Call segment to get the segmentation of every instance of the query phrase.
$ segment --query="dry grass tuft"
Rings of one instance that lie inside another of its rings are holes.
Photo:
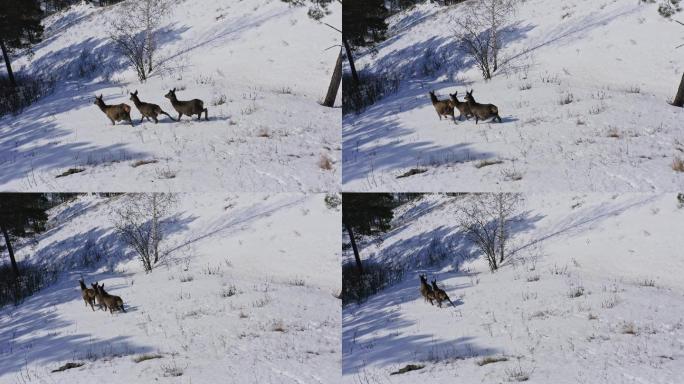
[[[145,354],[134,357],[132,360],[136,363],[139,363],[150,360],[163,358],[164,357],[160,354]]]
[[[498,357],[489,356],[477,361],[477,365],[482,366],[489,364],[506,361],[508,361],[508,357],[502,357],[504,356]]]

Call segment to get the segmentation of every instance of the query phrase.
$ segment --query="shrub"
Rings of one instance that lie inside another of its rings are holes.
[[[20,114],[27,107],[39,99],[52,93],[57,79],[53,76],[46,77],[34,76],[15,76],[17,84],[16,88],[12,86],[7,77],[0,77],[0,117],[7,114]]]
[[[343,77],[343,92],[342,96],[343,100],[343,114],[354,113],[360,113],[368,107],[383,98],[396,92],[399,88],[401,82],[399,76],[395,74],[379,74],[364,72],[359,74],[359,78],[360,82],[358,86],[353,83],[351,75],[346,73]]]
[[[342,204],[341,195],[340,195],[336,193],[330,193],[325,195],[324,201],[327,208],[337,210],[340,206]]]
[[[21,303],[26,298],[55,282],[59,273],[56,269],[45,266],[40,266],[27,263],[19,262],[18,265],[20,272],[19,278],[15,280],[12,268],[7,264],[0,266],[0,307],[11,303],[16,305]]]
[[[402,280],[404,276],[404,269],[383,265],[369,261],[365,261],[363,275],[359,276],[357,267],[353,262],[345,263],[342,267],[342,288],[341,297],[343,306],[353,302],[361,303],[368,297]]]

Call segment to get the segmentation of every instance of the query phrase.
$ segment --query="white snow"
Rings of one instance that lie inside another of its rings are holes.
[[[150,383],[158,380],[173,383],[332,383],[340,381],[340,301],[333,296],[340,291],[339,238],[336,234],[340,212],[327,208],[321,195],[279,194],[229,195],[228,194],[179,194],[175,213],[176,223],[168,232],[168,243],[173,252],[150,274],[145,274],[130,250],[124,248],[113,231],[108,214],[123,200],[85,196],[52,211],[48,230],[34,242],[18,247],[18,258],[59,265],[65,270],[57,283],[39,292],[16,307],[11,306],[0,309],[0,383]],[[123,297],[127,313],[94,312],[84,306],[77,280],[81,275],[88,282],[102,281],[109,292]],[[99,267],[85,267],[77,262],[88,239],[94,240],[107,252]],[[71,361],[85,362],[83,367],[56,373],[49,372]],[[132,360],[143,354],[161,354],[161,358],[137,363]],[[170,377],[173,367],[182,370],[182,376]],[[224,297],[231,287],[235,287],[235,296]]]
[[[397,75],[403,79],[398,92],[386,97],[359,114],[349,114],[343,117],[343,189],[349,191],[528,191],[533,192],[596,191],[672,192],[684,186],[684,174],[673,171],[672,162],[676,156],[684,157],[683,110],[667,104],[675,95],[684,67],[681,51],[675,50],[684,37],[681,26],[660,16],[656,4],[633,1],[568,0],[561,3],[543,0],[521,1],[508,26],[512,31],[501,53],[503,57],[517,57],[506,70],[485,83],[471,60],[460,53],[454,34],[454,20],[468,3],[444,8],[428,1],[389,19],[390,36],[371,53],[360,53],[356,63],[367,72]],[[475,123],[474,119],[456,123],[438,119],[427,92],[434,89],[441,100],[457,90],[461,101],[470,88],[478,102],[496,104],[504,123]],[[427,172],[404,178],[396,178],[414,167]],[[479,168],[475,166],[483,159],[503,161],[499,164]],[[560,100],[571,94],[573,102],[562,106]]]
[[[172,11],[163,17],[160,32],[159,57],[163,59],[163,69],[143,84],[139,83],[133,70],[127,67],[108,37],[107,22],[117,14],[120,4],[102,8],[82,4],[46,18],[44,40],[33,49],[33,56],[24,55],[13,60],[14,68],[36,73],[57,75],[58,81],[55,92],[32,105],[21,114],[0,119],[0,189],[19,191],[258,191],[320,191],[337,189],[340,176],[338,161],[341,152],[339,131],[340,109],[321,106],[335,63],[337,51],[325,49],[339,41],[339,33],[307,17],[306,7],[291,7],[279,0],[228,1],[207,0],[173,1]],[[138,90],[141,101],[158,104],[174,118],[178,116],[164,95],[176,86],[179,100],[203,99],[211,121],[195,121],[185,116],[180,123],[161,115],[159,124],[140,122],[140,114],[129,99],[129,93]],[[135,126],[120,121],[114,126],[92,101],[101,93],[107,104],[128,103]],[[80,54],[88,52],[89,62],[98,66],[91,75],[79,76]],[[337,26],[341,24],[341,7],[336,2],[322,21]],[[55,177],[71,168],[83,168],[84,172],[63,177]],[[329,159],[333,169],[329,171],[318,166],[322,158]],[[157,162],[133,167],[140,160]]]
[[[343,383],[451,383],[510,382],[517,371],[529,375],[529,383],[678,383],[684,375],[684,287],[682,280],[684,239],[679,224],[684,218],[684,208],[677,208],[675,195],[627,194],[531,194],[525,196],[524,219],[513,227],[514,247],[522,249],[496,273],[490,273],[485,261],[479,258],[457,228],[455,219],[461,198],[428,195],[397,210],[392,230],[378,238],[365,238],[360,246],[362,256],[367,260],[404,266],[406,273],[403,281],[382,291],[361,304],[348,304],[343,309]],[[418,273],[426,273],[444,288],[456,306],[439,308],[424,301],[419,292]],[[429,264],[427,256],[434,238],[445,256],[442,263]],[[388,375],[409,364],[426,365],[423,369],[399,375]],[[480,366],[476,364],[486,357],[504,357],[509,360]],[[571,299],[570,294],[580,289],[583,295]]]

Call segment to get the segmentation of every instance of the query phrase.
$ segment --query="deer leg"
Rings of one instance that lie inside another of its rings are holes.
[[[144,120],[145,117],[143,117],[145,116],[141,117],[140,123],[142,124]]]
[[[153,116],[153,118],[156,125],[158,122],[158,120],[156,116]]]
[[[182,113],[179,112],[178,120],[176,121],[180,121],[182,116]]]

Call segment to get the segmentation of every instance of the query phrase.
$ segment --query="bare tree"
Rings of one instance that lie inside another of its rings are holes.
[[[157,48],[157,30],[163,18],[170,9],[169,0],[136,0],[122,3],[115,17],[110,20],[110,38],[115,44],[119,51],[135,69],[139,80],[144,83],[157,66],[156,56]]]
[[[468,198],[463,200],[463,204],[459,209],[459,225],[466,235],[482,252],[485,256],[492,272],[496,271],[509,255],[507,246],[510,238],[510,223],[519,211],[522,201],[522,195],[513,193],[484,193],[472,195]]]
[[[456,27],[455,31],[456,37],[460,43],[463,50],[474,60],[481,71],[484,79],[489,80],[501,66],[499,54],[502,44],[501,36],[503,32],[503,27],[515,10],[516,0],[474,0],[462,6],[464,13],[455,20]]]
[[[124,200],[121,205],[113,211],[113,221],[117,232],[123,241],[134,249],[143,265],[146,272],[151,272],[154,266],[163,258],[164,252],[160,249],[164,237],[163,218],[169,214],[175,204],[176,200],[174,194],[160,193],[151,193],[147,194],[132,194],[124,196]]]

